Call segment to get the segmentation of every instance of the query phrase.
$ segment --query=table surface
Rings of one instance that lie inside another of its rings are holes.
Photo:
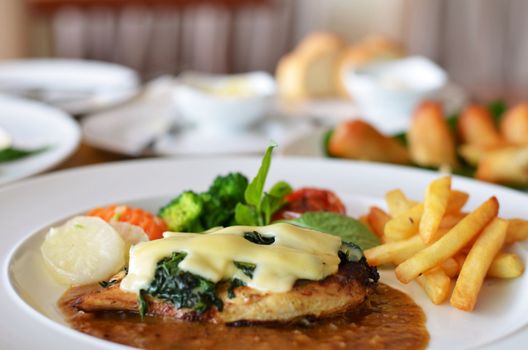
[[[67,160],[60,164],[55,168],[49,171],[50,172],[65,169],[89,165],[105,163],[126,160],[134,159],[134,158],[127,156],[113,153],[98,149],[86,144],[81,143],[77,150]]]

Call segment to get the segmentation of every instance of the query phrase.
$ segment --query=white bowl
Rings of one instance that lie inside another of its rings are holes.
[[[366,117],[379,120],[390,118],[408,118],[419,102],[427,98],[433,98],[447,83],[447,76],[444,70],[430,60],[424,57],[416,56],[380,63],[374,63],[355,69],[351,69],[346,72],[345,83],[348,91],[356,102],[361,113]]]
[[[180,83],[176,90],[175,95],[176,102],[182,117],[187,121],[201,129],[216,131],[231,131],[246,128],[265,117],[271,106],[276,89],[273,77],[265,72],[255,72],[232,75],[216,75],[191,72],[181,73],[179,79]]]

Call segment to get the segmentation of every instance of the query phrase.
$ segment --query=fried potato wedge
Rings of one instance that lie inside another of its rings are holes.
[[[410,163],[410,158],[407,149],[397,141],[382,134],[369,124],[361,120],[351,120],[342,123],[337,126],[331,136],[329,141],[328,148],[329,153],[334,156],[355,159],[402,164],[406,164]]]
[[[399,265],[395,270],[396,275],[399,281],[406,284],[413,280],[422,273],[431,269],[447,259],[455,255],[490,222],[493,218],[497,216],[499,205],[496,197],[491,197],[463,219],[441,238]]]
[[[430,243],[434,241],[438,238],[437,232],[448,205],[451,189],[451,176],[446,176],[435,180],[430,183],[427,188],[425,197],[423,214],[420,221],[419,228],[419,232],[425,243]]]
[[[409,129],[407,135],[411,157],[414,162],[420,166],[433,167],[448,167],[452,169],[457,167],[456,151],[454,138],[450,131],[443,114],[443,110],[440,104],[432,101],[427,101],[419,105],[414,114],[411,120],[411,124]]]
[[[487,273],[487,276],[490,277],[506,279],[515,278],[519,277],[524,272],[525,268],[523,263],[521,259],[517,254],[500,252],[496,255],[491,264]]]
[[[500,144],[504,142],[494,123],[490,112],[484,107],[480,105],[469,105],[464,110],[460,116],[457,125],[458,132],[463,142],[469,144],[480,146],[486,146]]]
[[[459,309],[466,311],[470,311],[474,309],[483,282],[493,260],[503,245],[508,225],[508,221],[498,218],[496,218],[488,224],[476,240],[467,257],[462,267],[456,282],[450,301],[451,305]]]
[[[500,129],[504,137],[510,142],[514,144],[521,145],[528,145],[528,103],[521,103],[509,109],[501,120]]]
[[[491,182],[524,185],[528,184],[528,146],[524,146],[522,147],[509,147],[487,153],[478,164],[478,166],[475,177],[481,180]]]

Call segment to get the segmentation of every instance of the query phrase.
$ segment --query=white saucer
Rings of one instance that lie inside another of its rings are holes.
[[[23,59],[0,62],[0,92],[33,99],[50,104],[71,114],[82,114],[91,113],[126,101],[137,93],[139,85],[139,79],[137,75],[132,69],[116,64],[94,61],[66,59]]]
[[[32,155],[26,158],[10,162],[0,163],[0,185],[4,184],[45,171],[60,163],[72,154],[78,146],[80,139],[80,131],[76,122],[66,113],[41,103],[12,97],[0,96],[0,124],[11,136],[15,147],[32,149],[44,147],[50,148],[38,154]]]

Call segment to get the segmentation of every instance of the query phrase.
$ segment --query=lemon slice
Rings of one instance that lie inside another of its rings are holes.
[[[103,280],[118,272],[125,264],[126,243],[112,226],[100,218],[94,217],[79,216],[70,220],[62,226],[50,229],[41,248],[41,252],[46,264],[61,282],[73,285],[89,284]]]

